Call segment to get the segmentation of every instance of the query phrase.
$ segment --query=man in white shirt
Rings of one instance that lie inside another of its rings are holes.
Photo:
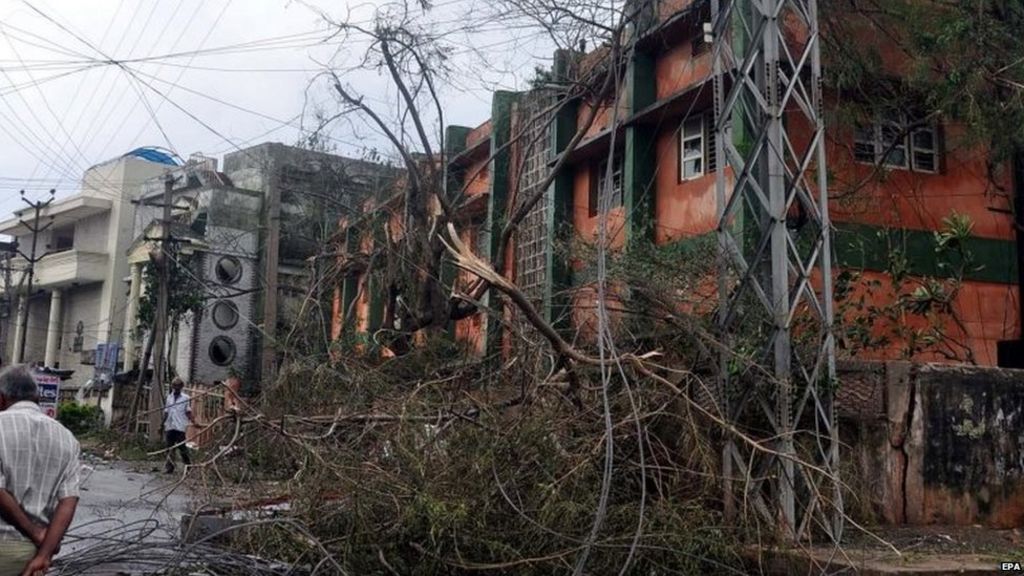
[[[167,455],[167,460],[165,469],[166,473],[173,473],[175,468],[174,463],[173,448],[177,447],[180,451],[182,462],[186,467],[191,464],[187,446],[185,444],[187,427],[190,422],[195,424],[190,405],[191,397],[182,391],[184,383],[180,378],[175,378],[171,384],[172,391],[168,395],[165,402],[164,415],[164,425],[168,450]]]
[[[38,404],[38,387],[30,371],[23,365],[9,367],[0,373],[0,576],[41,575],[47,570],[74,516],[79,496],[79,444],[72,433],[55,420],[43,414]]]

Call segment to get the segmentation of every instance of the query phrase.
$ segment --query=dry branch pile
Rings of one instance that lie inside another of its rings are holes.
[[[237,452],[200,469],[266,487],[271,479],[293,502],[289,514],[320,543],[275,536],[276,549],[268,548],[268,538],[249,537],[235,544],[287,562],[316,564],[326,550],[351,574],[440,574],[487,570],[500,573],[545,574],[570,571],[590,532],[601,489],[605,439],[600,388],[588,372],[578,372],[574,383],[560,382],[558,376],[520,374],[514,362],[494,372],[486,369],[491,360],[454,359],[452,347],[437,341],[398,359],[377,363],[351,359],[336,366],[292,366],[256,405],[247,405],[238,418]],[[706,426],[701,426],[666,388],[638,380],[629,388],[613,386],[610,401],[614,424],[613,478],[607,516],[590,554],[587,573],[675,574],[727,573],[738,564],[714,508],[716,462],[707,449]],[[226,433],[233,436],[237,428],[225,425]]]

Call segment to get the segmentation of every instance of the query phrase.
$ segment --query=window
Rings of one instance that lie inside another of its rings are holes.
[[[592,171],[590,180],[591,184],[588,210],[589,216],[594,217],[599,213],[599,203],[602,193],[610,193],[610,207],[615,208],[623,205],[623,156],[616,154],[614,159],[611,190],[606,192],[608,172],[608,160],[606,156]]]
[[[911,169],[915,171],[933,173],[938,172],[939,162],[939,149],[936,125],[928,125],[908,131],[909,122],[904,114],[888,116],[869,125],[856,126],[854,138],[854,157],[857,162],[873,164],[899,169]]]
[[[688,119],[682,124],[679,134],[679,182],[695,179],[717,170],[717,160],[715,146],[714,122],[711,115],[707,114]]]
[[[70,226],[66,227],[60,228],[54,230],[52,244],[49,248],[55,252],[67,251],[72,249],[74,244],[74,226]]]
[[[235,326],[239,319],[239,312],[235,303],[227,300],[220,300],[214,305],[211,316],[214,323],[218,328],[226,330]]]
[[[216,279],[222,284],[228,285],[233,284],[240,279],[242,272],[242,266],[238,259],[232,256],[224,256],[219,259],[215,266],[215,271]]]
[[[937,129],[935,125],[931,125],[926,127],[914,130],[911,137],[912,142],[912,163],[914,171],[935,173],[938,172],[939,163]]]
[[[236,353],[236,348],[234,342],[229,338],[225,336],[217,336],[211,342],[209,348],[209,356],[212,362],[219,366],[225,366],[229,364],[234,360]]]

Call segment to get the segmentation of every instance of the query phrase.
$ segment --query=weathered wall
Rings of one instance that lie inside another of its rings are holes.
[[[848,363],[840,367],[841,386],[838,397],[842,436],[849,447],[845,455],[847,480],[856,493],[850,507],[875,514],[877,518],[891,524],[981,524],[999,528],[1024,527],[1024,371],[973,367],[892,363]]]

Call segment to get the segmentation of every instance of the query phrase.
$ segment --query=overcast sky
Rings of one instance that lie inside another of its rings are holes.
[[[83,170],[140,146],[162,146],[186,157],[195,151],[221,158],[225,152],[265,141],[296,142],[304,109],[306,127],[317,105],[332,111],[334,105],[326,79],[315,80],[326,62],[339,71],[349,69],[365,51],[366,43],[355,38],[330,37],[333,30],[317,12],[353,22],[369,23],[381,2],[349,3],[333,0],[0,0],[0,220],[22,205],[17,192],[24,187],[29,198],[39,198],[55,187],[59,198],[78,191]],[[446,32],[444,40],[451,49],[454,78],[442,87],[448,124],[476,125],[487,118],[493,89],[523,89],[536,65],[548,65],[552,50],[549,40],[539,30],[487,23],[470,0],[439,0],[424,21],[436,32]],[[384,111],[395,114],[395,94],[381,73],[347,73],[343,80]],[[379,137],[358,122],[338,122],[331,134],[340,154],[360,157],[367,147],[380,146]]]

